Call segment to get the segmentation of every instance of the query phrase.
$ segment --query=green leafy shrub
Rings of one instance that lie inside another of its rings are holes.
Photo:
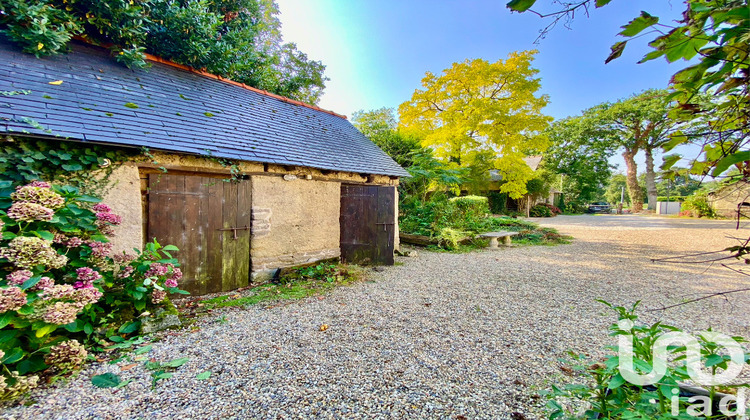
[[[587,208],[588,207],[583,204],[578,202],[568,202],[563,209],[564,214],[582,214],[586,212]]]
[[[435,200],[424,203],[417,200],[411,200],[402,203],[399,208],[400,212],[399,223],[399,227],[400,231],[417,235],[432,236],[438,230],[436,230],[441,223],[445,223],[448,221],[442,219],[438,220],[437,215],[445,213],[441,208],[447,205],[447,200]]]
[[[451,228],[442,228],[438,233],[437,237],[439,241],[439,245],[444,248],[450,250],[455,250],[459,248],[461,240],[466,238],[471,233]]]
[[[505,214],[507,211],[507,205],[508,193],[501,193],[497,191],[491,191],[488,195],[488,201],[491,214]]]
[[[139,323],[132,320],[137,311],[164,305],[167,292],[180,292],[177,282],[181,276],[176,259],[162,258],[161,253],[173,248],[151,244],[138,256],[111,256],[112,245],[109,238],[122,219],[97,198],[82,194],[76,187],[52,185],[41,181],[16,186],[10,181],[0,181],[0,351],[3,368],[0,379],[0,399],[12,399],[21,395],[38,382],[37,372],[49,369],[54,373],[63,374],[81,367],[88,352],[77,340],[89,343],[136,332]]]
[[[709,205],[707,195],[705,192],[696,192],[696,193],[686,198],[681,207],[681,211],[690,211],[692,215],[699,218],[704,217],[710,218],[715,217],[715,214],[712,207]]]
[[[474,220],[485,218],[489,215],[489,205],[487,197],[477,196],[464,196],[460,197],[455,197],[448,200],[448,205],[446,209],[449,214],[445,215],[448,217],[455,218],[460,222],[464,222],[469,223]]]
[[[530,217],[552,217],[555,215],[549,207],[542,204],[538,204],[530,208],[529,213]]]
[[[554,229],[540,228],[536,223],[509,217],[491,217],[486,212],[488,205],[486,201],[472,198],[464,200],[452,199],[448,200],[438,197],[433,201],[422,203],[415,200],[407,202],[401,208],[401,215],[399,221],[400,230],[405,233],[421,235],[437,238],[442,248],[453,250],[460,249],[459,242],[463,239],[481,233],[502,230],[521,232],[514,238],[525,244],[553,244],[566,243],[568,238],[561,236]],[[461,199],[466,197],[457,197]]]
[[[562,214],[562,211],[556,206],[544,203],[539,203],[541,204],[537,204],[530,209],[529,213],[531,217],[553,217],[559,214]]]
[[[566,202],[565,198],[565,194],[561,193],[559,194],[557,194],[554,205],[560,209],[561,209],[565,208],[565,204]]]

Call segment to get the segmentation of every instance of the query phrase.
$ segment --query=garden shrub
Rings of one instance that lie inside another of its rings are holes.
[[[123,339],[120,335],[136,332],[140,323],[134,319],[138,312],[165,305],[167,293],[186,293],[177,288],[181,275],[178,263],[168,253],[176,247],[162,247],[156,242],[150,244],[138,255],[111,255],[112,244],[109,240],[121,219],[96,197],[81,194],[78,188],[35,181],[14,187],[14,182],[0,180],[0,348],[0,364],[4,365],[0,378],[0,399],[11,399],[20,396],[38,383],[37,373],[49,369],[50,374],[65,374],[81,367],[88,354],[83,344]]]
[[[493,191],[488,194],[488,202],[491,214],[506,214],[507,210],[507,205],[508,193],[501,193],[497,191]]]
[[[709,205],[707,195],[705,192],[696,192],[696,193],[686,198],[681,207],[681,211],[691,211],[692,215],[700,218],[703,217],[707,217],[709,218],[716,217],[712,207]]]
[[[449,200],[437,195],[432,201],[424,203],[417,200],[404,201],[400,208],[401,213],[399,221],[400,232],[427,236],[437,239],[442,248],[454,250],[459,249],[459,242],[464,239],[480,233],[502,230],[514,231],[520,233],[514,238],[530,244],[549,244],[566,243],[568,239],[558,234],[554,229],[540,228],[536,223],[509,217],[491,217],[486,211],[488,207],[488,201],[470,197],[458,197]]]
[[[400,230],[414,234],[437,237],[441,229],[448,227],[460,230],[473,230],[477,223],[489,216],[489,205],[486,197],[473,196],[457,197],[447,199],[441,196],[437,196],[425,203],[415,200],[404,203],[401,207],[402,216],[399,222]]]
[[[460,223],[470,224],[473,221],[487,217],[490,211],[487,197],[477,196],[463,196],[461,197],[455,197],[448,200],[448,206],[445,208],[449,214],[447,216],[455,219]]]
[[[454,250],[459,248],[461,240],[466,238],[471,233],[451,228],[442,228],[439,232],[437,236],[439,241],[439,245],[444,248],[450,250]]]
[[[529,213],[530,217],[552,217],[556,215],[556,214],[552,209],[550,205],[542,204],[538,204],[530,208]]]
[[[685,217],[695,217],[692,210],[681,210],[678,214],[678,216]]]
[[[449,222],[446,220],[438,219],[437,215],[446,213],[441,209],[447,205],[447,200],[433,200],[423,203],[417,200],[411,200],[401,204],[399,208],[400,212],[399,225],[400,231],[417,235],[432,236],[435,234],[437,226]]]
[[[536,205],[537,206],[543,206],[549,209],[552,214],[553,217],[557,215],[562,214],[562,210],[559,208],[557,206],[545,203],[541,203]]]
[[[587,206],[581,203],[577,202],[568,202],[563,209],[564,214],[582,214],[586,212],[587,210]]]
[[[554,205],[560,209],[563,209],[565,206],[565,194],[561,193],[559,194],[558,194],[556,199]]]

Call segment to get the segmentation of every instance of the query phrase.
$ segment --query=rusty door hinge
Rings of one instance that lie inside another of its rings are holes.
[[[221,231],[233,231],[233,235],[232,239],[234,240],[238,239],[237,232],[239,230],[250,230],[250,226],[245,226],[243,227],[221,228],[217,230]]]
[[[391,226],[396,224],[394,223],[376,223],[376,226],[383,225],[384,229],[384,231],[387,231],[387,226],[391,225]]]

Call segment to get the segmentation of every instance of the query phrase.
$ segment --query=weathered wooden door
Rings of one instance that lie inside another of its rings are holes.
[[[395,187],[352,185],[342,184],[341,191],[341,213],[340,217],[341,235],[341,252],[343,261],[360,264],[371,264],[392,265],[394,261],[395,217]]]
[[[220,178],[186,175],[150,174],[148,196],[148,241],[155,239],[162,245],[169,244],[177,246],[180,250],[172,254],[180,261],[183,274],[180,287],[195,295],[231,290],[248,285],[250,276],[250,251],[251,195],[250,181],[226,182]]]

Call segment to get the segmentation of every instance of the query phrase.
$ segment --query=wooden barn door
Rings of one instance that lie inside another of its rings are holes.
[[[360,264],[370,264],[393,265],[394,261],[395,217],[395,187],[352,185],[341,184],[341,213],[340,217],[341,235],[341,252],[343,261]]]
[[[226,182],[222,179],[189,175],[149,174],[148,209],[148,241],[155,239],[162,245],[172,244],[180,249],[172,254],[180,261],[184,275],[179,287],[197,295],[231,290],[249,285],[250,271],[251,181]]]

